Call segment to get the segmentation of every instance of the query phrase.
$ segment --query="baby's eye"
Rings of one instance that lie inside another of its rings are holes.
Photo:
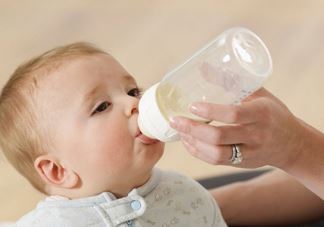
[[[110,103],[106,101],[104,102],[103,102],[93,111],[92,115],[93,115],[100,112],[105,111],[110,105]]]
[[[137,97],[141,97],[142,93],[142,89],[138,88],[134,88],[130,90],[127,94],[130,96]]]

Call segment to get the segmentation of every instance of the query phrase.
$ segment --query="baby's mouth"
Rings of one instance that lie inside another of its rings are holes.
[[[149,145],[154,144],[160,142],[159,140],[148,137],[143,134],[142,133],[139,129],[137,134],[136,137],[136,138],[140,140],[143,144]]]

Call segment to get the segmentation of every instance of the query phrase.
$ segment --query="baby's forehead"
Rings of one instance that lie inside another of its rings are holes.
[[[39,86],[38,87],[42,94],[51,92],[53,94],[63,92],[70,89],[79,90],[86,89],[97,84],[103,83],[106,81],[110,81],[108,82],[115,85],[126,84],[137,84],[135,79],[127,72],[119,62],[110,55],[106,54],[98,54],[91,56],[83,56],[76,58],[67,60],[63,62],[55,69],[48,72],[46,76],[42,76],[38,81]]]
[[[116,72],[124,72],[125,70],[119,63],[118,61],[114,59],[111,55],[105,54],[94,54],[96,55],[84,56],[75,56],[73,57],[60,59],[56,61],[51,62],[36,71],[35,75],[36,75],[34,80],[41,81],[46,81],[57,80],[63,78],[71,77],[75,75],[80,75],[81,72],[89,72],[89,77],[95,71],[105,68],[108,72],[108,70]]]

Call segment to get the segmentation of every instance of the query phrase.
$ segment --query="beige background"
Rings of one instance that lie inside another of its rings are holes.
[[[323,64],[324,60],[324,1],[318,0],[274,0],[270,1],[254,0],[226,0],[212,1],[176,0],[172,1],[164,0],[110,0],[76,1],[58,0],[54,1],[36,0],[32,1],[0,0],[0,79],[1,87],[18,64],[31,57],[55,46],[76,41],[90,41],[110,52],[138,79],[138,83],[146,87],[160,79],[168,71],[181,62],[196,50],[227,28],[234,26],[244,26],[256,32],[265,42],[269,48],[274,61],[274,73],[264,86],[285,102],[294,113],[318,129],[324,130],[324,108],[323,104],[324,90]],[[42,196],[30,187],[1,157],[0,166],[0,220],[15,220],[33,207]],[[166,153],[158,165],[162,168],[177,170],[197,178],[220,174],[239,169],[212,166],[191,158],[178,143],[168,145]]]

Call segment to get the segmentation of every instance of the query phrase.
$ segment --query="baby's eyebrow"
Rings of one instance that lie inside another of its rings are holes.
[[[89,102],[96,93],[100,90],[102,85],[98,84],[100,85],[98,85],[93,88],[88,92],[84,95],[82,103],[85,104]],[[137,84],[136,81],[131,75],[127,74],[121,78],[123,79],[123,80],[127,82],[131,82],[132,83]]]
[[[88,92],[87,92],[83,98],[83,99],[82,103],[84,104],[90,101],[93,96],[99,91],[97,90],[100,90],[101,85],[97,85]]]
[[[126,74],[127,75],[123,76],[123,78],[125,81],[129,81],[135,83],[136,85],[136,79],[135,81],[134,77],[130,76],[132,75]]]

